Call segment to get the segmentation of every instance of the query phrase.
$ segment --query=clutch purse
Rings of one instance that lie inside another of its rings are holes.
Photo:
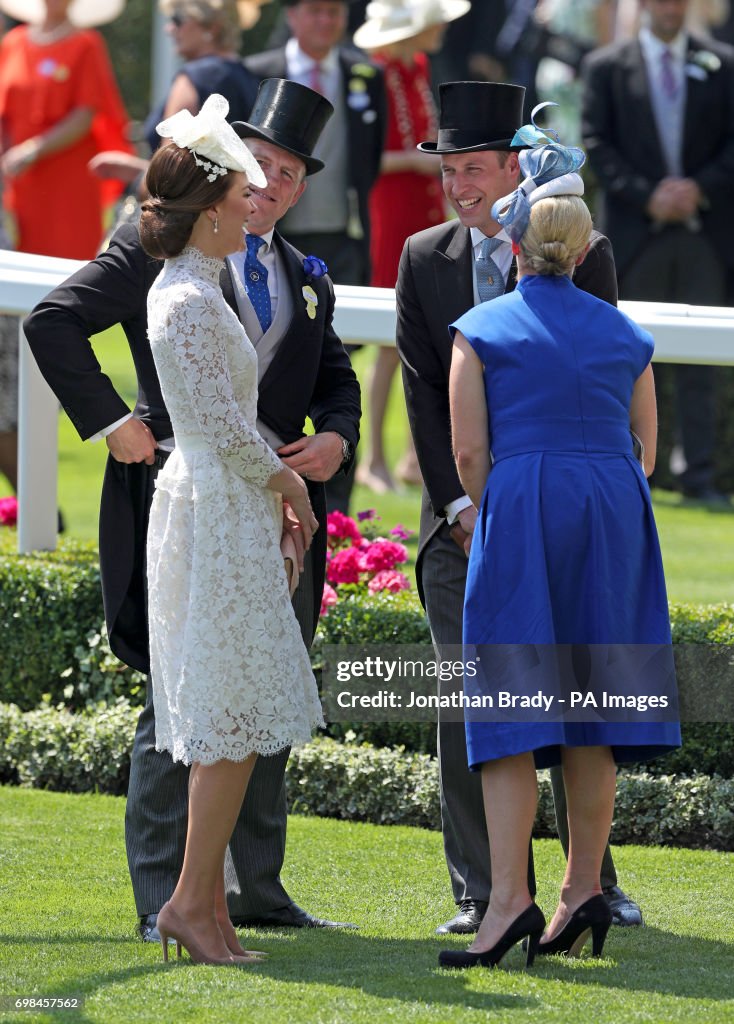
[[[288,582],[290,595],[292,597],[299,584],[300,574],[298,567],[298,562],[295,544],[290,534],[284,534],[281,539],[280,545],[281,553]]]

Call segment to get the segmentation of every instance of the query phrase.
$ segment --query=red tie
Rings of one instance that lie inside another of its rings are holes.
[[[324,95],[324,86],[321,71],[321,67],[320,63],[316,62],[312,65],[310,72],[309,84],[311,89],[323,95]]]

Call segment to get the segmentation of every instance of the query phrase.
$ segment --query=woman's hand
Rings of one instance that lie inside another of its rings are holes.
[[[294,471],[289,469],[285,471],[290,475],[281,490],[283,497],[299,524],[302,532],[304,550],[308,550],[311,544],[313,536],[319,524],[313,513],[305,481]]]

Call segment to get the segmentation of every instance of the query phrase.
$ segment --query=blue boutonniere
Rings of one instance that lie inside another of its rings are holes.
[[[303,268],[304,272],[309,279],[317,279],[325,276],[328,272],[328,268],[325,262],[317,256],[309,255],[304,258],[303,263]]]

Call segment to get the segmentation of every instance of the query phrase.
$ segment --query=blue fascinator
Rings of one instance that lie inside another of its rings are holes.
[[[531,114],[531,123],[518,129],[511,142],[511,146],[530,146],[519,153],[519,163],[524,179],[512,193],[496,201],[492,208],[492,216],[504,229],[514,243],[518,244],[528,226],[531,206],[540,199],[560,195],[584,195],[584,185],[578,171],[585,162],[585,153],[579,147],[567,147],[561,144],[557,132],[537,126],[534,119],[541,109],[558,104],[548,101],[535,106]]]

